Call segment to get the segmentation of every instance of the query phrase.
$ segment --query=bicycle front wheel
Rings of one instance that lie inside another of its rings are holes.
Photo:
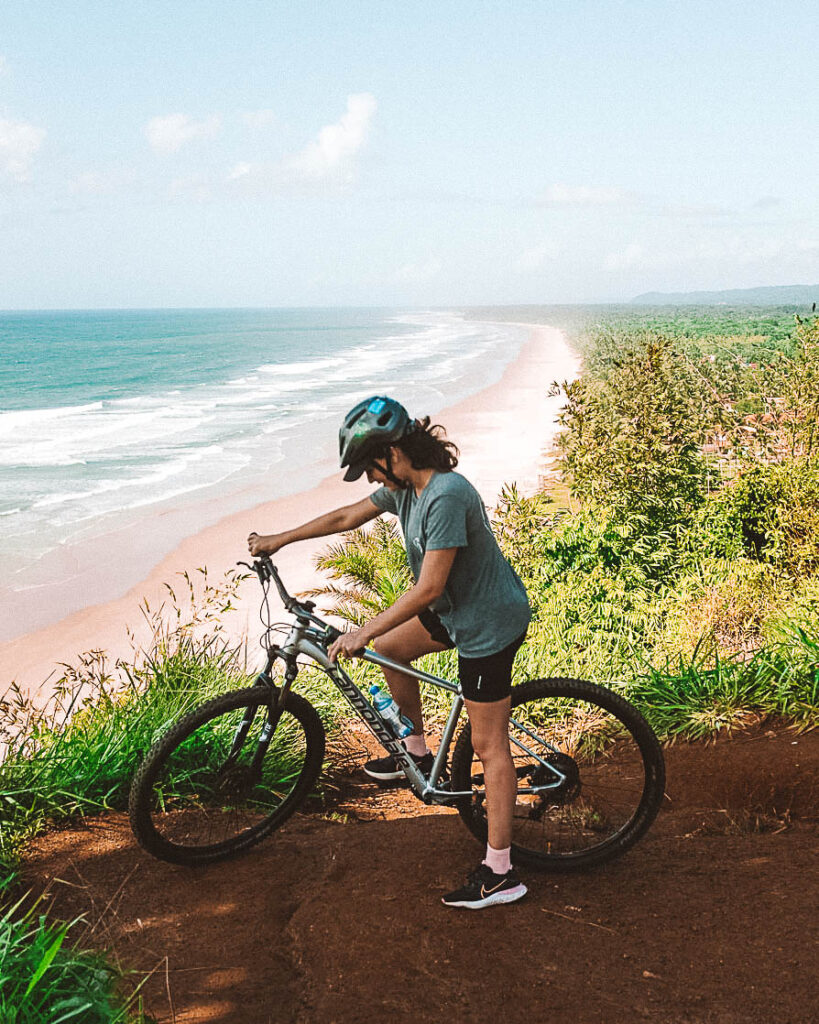
[[[518,781],[518,792],[514,809],[512,857],[515,863],[563,872],[593,866],[619,855],[635,843],[651,825],[663,800],[665,775],[663,754],[655,735],[643,716],[622,697],[604,688],[585,681],[565,679],[538,679],[513,688],[509,740]],[[452,783],[454,791],[472,791],[472,798],[463,798],[457,809],[467,827],[482,841],[487,838],[487,818],[483,768],[472,748],[469,722],[461,730],[452,758]]]
[[[151,748],[132,784],[129,806],[132,829],[141,846],[160,860],[192,865],[216,861],[249,848],[283,823],[309,794],[322,766],[325,744],[325,732],[316,710],[303,697],[290,692],[271,734],[270,690],[257,686],[219,696],[181,719]]]

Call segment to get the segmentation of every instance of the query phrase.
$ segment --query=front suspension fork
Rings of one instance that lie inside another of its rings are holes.
[[[261,730],[249,768],[254,775],[261,773],[261,766],[282,713],[287,694],[298,672],[298,666],[293,662],[287,665],[284,685],[280,690],[274,683],[269,673],[269,664],[256,680],[254,686],[267,688],[271,698],[267,704],[266,720]],[[237,761],[260,705],[253,705],[246,710],[234,734],[224,768],[231,768]]]

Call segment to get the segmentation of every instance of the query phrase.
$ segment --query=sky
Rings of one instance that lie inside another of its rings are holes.
[[[430,306],[627,301],[638,293],[819,283],[819,85],[815,7],[809,0],[629,0],[434,0],[313,0],[130,0],[4,0],[0,8],[0,309],[237,306]]]

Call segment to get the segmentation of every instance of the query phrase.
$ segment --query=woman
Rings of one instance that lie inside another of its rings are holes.
[[[332,661],[372,644],[379,653],[406,664],[425,654],[456,647],[459,655],[459,677],[472,730],[472,745],[484,768],[488,825],[486,858],[462,888],[443,896],[444,904],[475,909],[519,899],[527,892],[512,868],[510,853],[517,781],[508,741],[512,663],[531,619],[525,588],[498,548],[479,493],[457,472],[457,447],[442,437],[442,428],[410,419],[404,407],[393,399],[377,396],[357,404],[345,418],[339,434],[340,458],[345,480],[352,481],[366,473],[369,482],[382,484],[371,496],[285,532],[263,536],[252,532],[247,540],[252,555],[273,554],[287,544],[357,528],[387,511],[399,517],[415,585],[387,609],[335,641],[328,651]],[[383,670],[395,701],[416,726],[404,743],[422,771],[429,772],[433,756],[426,746],[418,682],[401,673]],[[364,771],[379,781],[399,780],[404,776],[391,756],[368,762]]]

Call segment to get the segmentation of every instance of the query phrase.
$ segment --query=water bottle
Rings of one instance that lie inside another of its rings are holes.
[[[406,716],[401,714],[399,706],[389,695],[380,690],[374,683],[370,688],[374,706],[389,725],[397,738],[401,739],[413,732],[414,726],[411,720]]]

